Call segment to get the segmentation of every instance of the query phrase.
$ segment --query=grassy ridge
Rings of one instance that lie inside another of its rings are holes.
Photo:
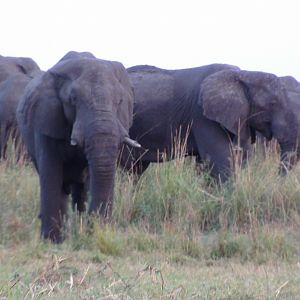
[[[0,294],[4,299],[43,298],[59,299],[63,293],[67,299],[178,299],[227,299],[271,298],[282,294],[289,300],[300,294],[300,279],[298,262],[300,247],[300,184],[300,168],[296,168],[284,178],[277,175],[278,156],[270,150],[264,159],[260,154],[254,156],[246,168],[237,168],[234,178],[222,186],[214,184],[207,174],[198,170],[193,160],[180,158],[172,162],[152,165],[136,184],[136,178],[120,171],[117,175],[112,225],[104,225],[95,220],[94,233],[87,234],[87,217],[77,215],[71,211],[66,226],[66,242],[60,246],[55,246],[39,241],[39,193],[38,178],[31,166],[18,166],[13,163],[0,165],[1,208],[0,213],[0,261],[1,265]],[[194,274],[193,279],[187,280],[188,274]]]

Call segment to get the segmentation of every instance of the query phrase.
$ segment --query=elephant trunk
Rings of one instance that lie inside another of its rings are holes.
[[[300,146],[299,141],[300,134],[297,116],[294,112],[290,111],[287,107],[286,109],[274,114],[272,124],[272,130],[274,138],[276,138],[280,146],[280,174],[284,175],[296,164],[300,157]]]
[[[105,218],[110,218],[112,212],[114,183],[115,179],[116,163],[118,155],[118,150],[120,142],[116,126],[114,126],[112,121],[105,121],[106,128],[110,130],[103,130],[103,124],[99,123],[98,130],[90,131],[88,132],[98,132],[95,134],[89,135],[86,141],[86,153],[89,166],[91,202],[89,210],[89,213],[94,213],[100,215]],[[109,127],[107,123],[109,123],[113,126]]]
[[[280,162],[281,160],[280,167],[280,174],[284,175],[285,174],[297,163],[300,158],[300,145],[297,144],[299,143],[279,142],[281,150],[280,155]]]
[[[92,159],[89,161],[90,165],[89,169],[90,173],[90,184],[91,202],[89,210],[89,213],[101,215],[104,219],[105,218],[109,219],[111,217],[113,202],[113,195],[115,175],[116,164],[114,158],[113,162],[105,163],[106,157],[100,157],[98,158]],[[109,160],[113,160],[110,157]]]

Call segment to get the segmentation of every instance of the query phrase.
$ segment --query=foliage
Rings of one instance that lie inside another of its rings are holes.
[[[299,228],[300,224],[300,168],[296,168],[285,177],[280,177],[277,172],[278,156],[275,151],[254,154],[244,168],[237,167],[234,177],[225,184],[218,184],[191,159],[180,156],[177,160],[160,164],[153,164],[138,180],[131,175],[118,171],[115,190],[115,199],[112,224],[108,225],[96,219],[70,211],[66,226],[66,241],[61,245],[55,246],[39,240],[39,192],[38,177],[30,164],[0,163],[1,208],[0,213],[0,299],[45,298],[60,299],[63,294],[66,299],[93,299],[97,298],[118,299],[187,299],[199,297],[205,299],[233,299],[274,298],[278,295],[290,299],[299,294],[299,267],[297,263],[300,246]],[[188,280],[192,272],[193,278]]]

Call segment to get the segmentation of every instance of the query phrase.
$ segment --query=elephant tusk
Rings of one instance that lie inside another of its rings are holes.
[[[137,148],[141,148],[141,146],[137,141],[133,140],[128,137],[125,137],[124,139],[124,143],[130,146]]]
[[[77,141],[75,139],[71,139],[70,144],[73,146],[77,146]]]

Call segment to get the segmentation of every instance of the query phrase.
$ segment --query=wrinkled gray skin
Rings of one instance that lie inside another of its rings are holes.
[[[293,106],[287,99],[286,92],[276,75],[261,72],[245,71],[233,66],[214,64],[202,67],[180,70],[164,70],[150,66],[138,66],[127,69],[134,89],[135,99],[133,125],[130,129],[130,136],[138,141],[146,150],[137,150],[124,147],[120,160],[121,166],[126,169],[141,174],[151,162],[163,161],[165,152],[168,160],[174,158],[173,136],[181,132],[181,143],[187,135],[186,144],[186,155],[195,155],[199,161],[204,160],[209,162],[212,176],[225,181],[231,173],[232,167],[232,145],[237,144],[241,147],[245,147],[249,144],[249,140],[255,141],[255,135],[257,131],[269,140],[273,137],[277,139],[281,147],[283,162],[288,151],[297,150],[297,131],[299,127],[299,120],[293,112]]]
[[[87,166],[89,172],[91,201],[89,209],[89,213],[100,215],[104,218],[110,218],[113,202],[113,193],[116,162],[120,146],[128,135],[128,130],[132,123],[133,95],[132,89],[125,69],[121,63],[101,60],[89,55],[72,52],[48,71],[32,81],[27,87],[24,95],[18,107],[17,116],[23,137],[39,174],[40,184],[41,216],[42,225],[41,232],[43,238],[49,238],[55,242],[61,242],[63,238],[62,231],[62,224],[67,212],[67,201],[68,193],[72,190],[74,202],[83,206],[78,208],[80,212],[84,210],[85,194],[86,190],[84,176]]]
[[[283,76],[279,78],[281,79],[280,80],[286,90],[288,91],[300,93],[300,84],[294,77],[290,76]]]
[[[41,72],[38,66],[31,58],[21,57],[8,57],[0,56],[0,159],[6,159],[6,149],[9,136],[11,136],[14,141],[17,152],[17,160],[21,154],[22,142],[21,144],[19,131],[17,127],[16,112],[17,105],[24,91],[25,87],[28,83],[31,80]]]

